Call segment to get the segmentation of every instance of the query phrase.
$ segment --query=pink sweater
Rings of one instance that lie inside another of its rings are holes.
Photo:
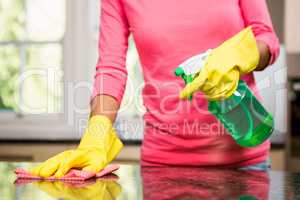
[[[144,104],[147,111],[144,117],[146,124],[141,154],[142,165],[159,165],[230,166],[238,167],[253,164],[264,161],[268,155],[270,145],[269,141],[255,148],[240,148],[226,132],[223,127],[207,109],[207,102],[199,92],[192,101],[181,101],[178,96],[180,91],[184,86],[183,80],[174,76],[174,69],[187,58],[211,48],[216,47],[245,27],[251,25],[257,40],[265,42],[268,46],[271,54],[270,64],[274,62],[279,52],[279,44],[271,23],[265,0],[184,0],[180,1],[168,0],[102,0],[99,51],[99,57],[95,79],[93,97],[100,94],[110,95],[120,102],[124,92],[127,76],[125,64],[129,33],[132,33],[139,55],[142,66],[145,84],[142,92]],[[254,91],[255,83],[252,74],[242,77]]]

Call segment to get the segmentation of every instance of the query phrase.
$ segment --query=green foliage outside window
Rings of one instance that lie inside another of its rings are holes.
[[[12,81],[17,77],[19,70],[19,64],[18,49],[13,46],[4,45],[0,47],[0,109],[11,109],[16,110],[17,106],[14,95],[17,88],[15,85],[15,81]],[[24,0],[0,0],[0,42],[13,41],[17,41],[22,39],[24,35],[24,26],[25,22],[24,11]]]
[[[64,34],[65,26],[65,0],[0,0],[0,111],[6,110],[19,111],[27,113],[32,113],[31,108],[46,108],[46,112],[50,113],[59,112],[61,99],[62,95],[59,89],[57,89],[57,83],[49,85],[47,85],[47,76],[33,75],[20,84],[17,80],[23,72],[27,72],[31,70],[44,70],[45,74],[51,68],[59,72],[62,64],[62,46],[61,42]],[[20,108],[20,104],[25,105],[30,109],[24,110]]]
[[[17,92],[15,91],[17,88],[14,80],[16,80],[18,74],[19,68],[18,50],[15,48],[11,46],[7,46],[4,48],[0,48],[0,67],[1,65],[0,74],[0,109],[9,109],[16,110],[17,108],[17,101],[16,103],[17,97]]]

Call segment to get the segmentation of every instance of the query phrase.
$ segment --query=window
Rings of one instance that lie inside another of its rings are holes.
[[[81,136],[89,114],[89,103],[98,54],[99,9],[101,0],[79,1],[55,0],[0,0],[0,26],[5,28],[0,30],[0,138],[35,139],[77,139]],[[130,44],[127,57],[127,64],[128,74],[131,84],[127,84],[126,91],[123,100],[118,125],[126,123],[123,119],[140,118],[144,111],[139,93],[143,82],[139,65],[139,61],[132,37],[128,40]],[[119,131],[126,134],[125,138],[131,137],[132,133],[124,131]],[[140,88],[138,94],[133,85]]]
[[[1,26],[0,35],[0,111],[13,111],[22,114],[57,113],[61,111],[62,95],[62,91],[60,85],[62,75],[63,47],[63,39],[65,31],[65,21],[66,12],[64,0],[0,0],[0,22]]]

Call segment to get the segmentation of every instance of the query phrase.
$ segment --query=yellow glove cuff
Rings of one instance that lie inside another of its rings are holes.
[[[96,135],[100,133],[105,133],[110,132],[113,127],[111,121],[106,116],[100,115],[96,115],[92,117],[91,117],[88,122],[88,125],[85,131],[85,134],[91,134]]]
[[[88,124],[87,128],[86,128],[83,136],[79,145],[79,148],[93,147],[97,148],[99,147],[103,148],[103,145],[107,147],[108,150],[110,146],[112,141],[111,138],[116,138],[117,136],[111,122],[107,117],[101,115],[97,115],[90,118]]]
[[[226,66],[237,67],[239,70],[241,74],[245,74],[249,73],[254,70],[257,66],[259,62],[259,53],[256,41],[256,39],[252,31],[251,25],[241,31],[237,34],[231,38],[225,41],[225,42],[215,49],[216,53],[221,54],[219,55],[223,57],[222,61],[224,62],[223,65]]]

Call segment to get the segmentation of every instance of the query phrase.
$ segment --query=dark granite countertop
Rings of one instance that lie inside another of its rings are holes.
[[[125,199],[136,200],[145,199],[149,200],[170,199],[222,199],[226,200],[235,199],[247,200],[260,199],[268,199],[272,200],[281,199],[300,199],[300,174],[280,171],[259,172],[251,171],[205,168],[171,167],[140,168],[139,166],[125,165],[121,165],[120,169],[116,172],[116,176],[112,176],[105,179],[91,180],[84,183],[43,182],[25,183],[19,180],[14,184],[16,178],[13,172],[16,167],[21,167],[28,168],[34,165],[33,163],[12,163],[2,162],[0,165],[0,199],[100,199]]]

